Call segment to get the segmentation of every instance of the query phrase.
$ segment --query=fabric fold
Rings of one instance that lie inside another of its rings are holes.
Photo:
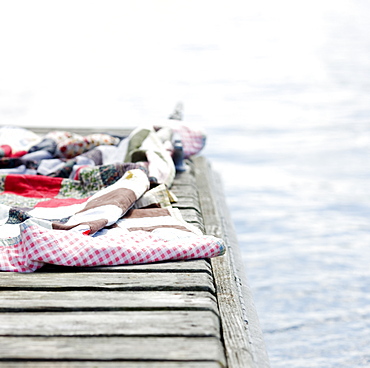
[[[23,148],[18,137],[14,137],[10,146],[0,140],[0,155],[9,156],[15,150],[20,157],[0,157],[0,271],[21,272],[33,272],[47,263],[56,265],[86,267],[131,264],[213,257],[221,255],[226,251],[222,240],[202,233],[199,229],[183,220],[180,211],[171,205],[178,199],[170,190],[176,171],[171,152],[171,139],[176,127],[165,127],[159,132],[150,126],[137,127],[128,137],[115,137],[103,134],[95,134],[83,137],[77,134],[63,131],[50,132],[42,138],[26,130],[0,129],[0,137],[8,137],[10,133],[19,132],[26,142]],[[187,146],[191,145],[191,139],[196,140],[192,153],[200,147],[201,135],[183,135]]]

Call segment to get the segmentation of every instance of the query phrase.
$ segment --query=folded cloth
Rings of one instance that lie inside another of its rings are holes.
[[[170,154],[163,144],[163,143],[159,138],[153,127],[150,126],[146,127],[139,127],[134,130],[127,139],[128,143],[125,148],[126,152],[124,162],[148,162],[147,166],[149,171],[149,177],[152,177],[156,179],[157,183],[162,183],[167,185],[167,187],[171,187],[176,173],[174,163]]]
[[[172,238],[174,230],[178,230],[177,236],[183,237],[181,236],[188,237],[188,231],[197,235],[202,235],[201,231],[197,228],[183,220],[178,208],[166,207],[168,208],[156,208],[132,209],[121,219],[119,219],[115,225],[130,232],[139,230],[151,232],[159,232],[167,238]],[[165,234],[167,230],[168,235]]]
[[[149,187],[149,182],[147,177],[142,170],[137,169],[126,172],[124,176],[115,183],[99,191],[88,199],[82,209],[70,217],[66,223],[53,223],[53,229],[63,229],[68,230],[80,225],[84,225],[84,234],[93,234],[102,228],[113,224],[127,212]]]
[[[129,234],[118,228],[98,237],[91,237],[75,231],[51,230],[38,225],[31,220],[28,220],[21,225],[21,233],[16,242],[4,241],[0,249],[0,271],[31,272],[42,267],[45,263],[68,266],[107,266],[125,264],[134,264],[147,263],[170,260],[182,260],[217,256],[223,254],[225,248],[222,240],[209,236],[190,236],[179,239],[165,240],[161,236],[142,231],[134,231]]]
[[[24,147],[28,147],[28,154],[19,158],[5,157],[0,158],[0,271],[31,272],[41,267],[46,263],[71,266],[115,265],[210,257],[223,254],[225,248],[221,239],[203,235],[200,230],[183,220],[179,210],[170,206],[177,199],[170,190],[175,174],[175,166],[171,156],[171,139],[178,130],[164,127],[159,133],[152,127],[137,127],[130,135],[119,142],[117,137],[101,135],[80,136],[73,133],[60,131],[50,132],[41,140],[32,134]],[[188,155],[199,151],[201,136],[193,131],[189,134]],[[7,146],[3,144],[2,153],[9,155],[17,144]],[[6,135],[8,131],[0,131],[0,137]],[[24,136],[30,134],[26,131],[20,131]],[[200,141],[192,146],[192,139]],[[186,133],[182,134],[186,143]]]
[[[45,150],[57,157],[66,158],[72,158],[84,153],[100,145],[117,145],[120,141],[120,139],[109,134],[97,133],[91,134],[84,136],[71,132],[65,131],[52,131],[45,135],[41,141],[34,145],[29,150],[30,153],[40,150]]]
[[[103,145],[117,145],[121,141],[117,138],[107,134],[98,133],[96,134],[91,134],[83,137],[79,136],[75,136],[67,139],[61,142],[57,145],[56,152],[56,156],[61,157],[68,158],[72,158],[84,153],[98,146]]]
[[[149,187],[148,176],[140,169],[134,169],[126,172],[121,179],[117,180],[114,184],[92,191],[90,183],[83,183],[66,179],[32,175],[6,175],[3,190],[0,196],[0,202],[5,204],[1,205],[0,220],[0,237],[6,238],[19,234],[19,224],[30,218],[50,221],[50,227],[61,229],[69,229],[81,224],[85,224],[85,231],[92,233],[107,225],[112,223],[128,211]]]
[[[194,155],[198,154],[204,147],[206,142],[206,134],[203,128],[187,123],[180,121],[170,119],[162,123],[154,126],[155,130],[158,132],[159,137],[165,135],[160,131],[164,130],[167,135],[167,131],[169,128],[172,132],[173,136],[178,136],[181,140],[184,156],[184,158],[189,158]]]
[[[34,145],[40,143],[41,139],[38,135],[31,131],[27,129],[21,127],[11,126],[0,126],[0,145],[2,148],[0,151],[0,157],[19,157],[28,152],[29,149]]]

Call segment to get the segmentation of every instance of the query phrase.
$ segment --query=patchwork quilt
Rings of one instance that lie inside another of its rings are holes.
[[[202,258],[222,255],[226,247],[221,239],[202,234],[199,230],[183,220],[179,211],[170,205],[175,199],[170,190],[176,171],[173,160],[174,150],[173,141],[182,142],[184,158],[200,152],[205,142],[204,132],[182,124],[174,124],[172,120],[169,125],[137,127],[127,138],[103,133],[84,136],[62,131],[52,131],[42,136],[21,127],[0,127],[0,271],[32,272],[47,264],[74,266],[104,266]]]

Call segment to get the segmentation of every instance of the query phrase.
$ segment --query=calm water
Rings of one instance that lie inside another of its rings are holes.
[[[370,367],[370,194],[370,80],[370,4],[365,1],[281,1],[263,0],[249,4],[244,1],[178,1],[154,0],[141,2],[97,1],[64,1],[58,4],[47,1],[0,1],[0,118],[2,124],[69,126],[79,125],[130,126],[147,121],[154,122],[167,116],[179,99],[185,104],[185,120],[206,126],[208,133],[208,143],[205,153],[222,176],[271,361],[272,367]]]

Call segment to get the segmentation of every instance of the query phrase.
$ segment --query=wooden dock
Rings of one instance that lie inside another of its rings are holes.
[[[171,368],[270,367],[255,309],[245,276],[235,234],[225,201],[219,178],[203,157],[197,157],[188,163],[191,170],[177,175],[172,190],[180,201],[173,206],[179,208],[185,220],[197,226],[206,233],[224,238],[227,248],[226,255],[212,259],[171,262],[141,265],[87,268],[75,268],[46,266],[31,274],[0,273],[0,367],[50,368],[73,367],[132,367],[137,368],[152,367]]]

